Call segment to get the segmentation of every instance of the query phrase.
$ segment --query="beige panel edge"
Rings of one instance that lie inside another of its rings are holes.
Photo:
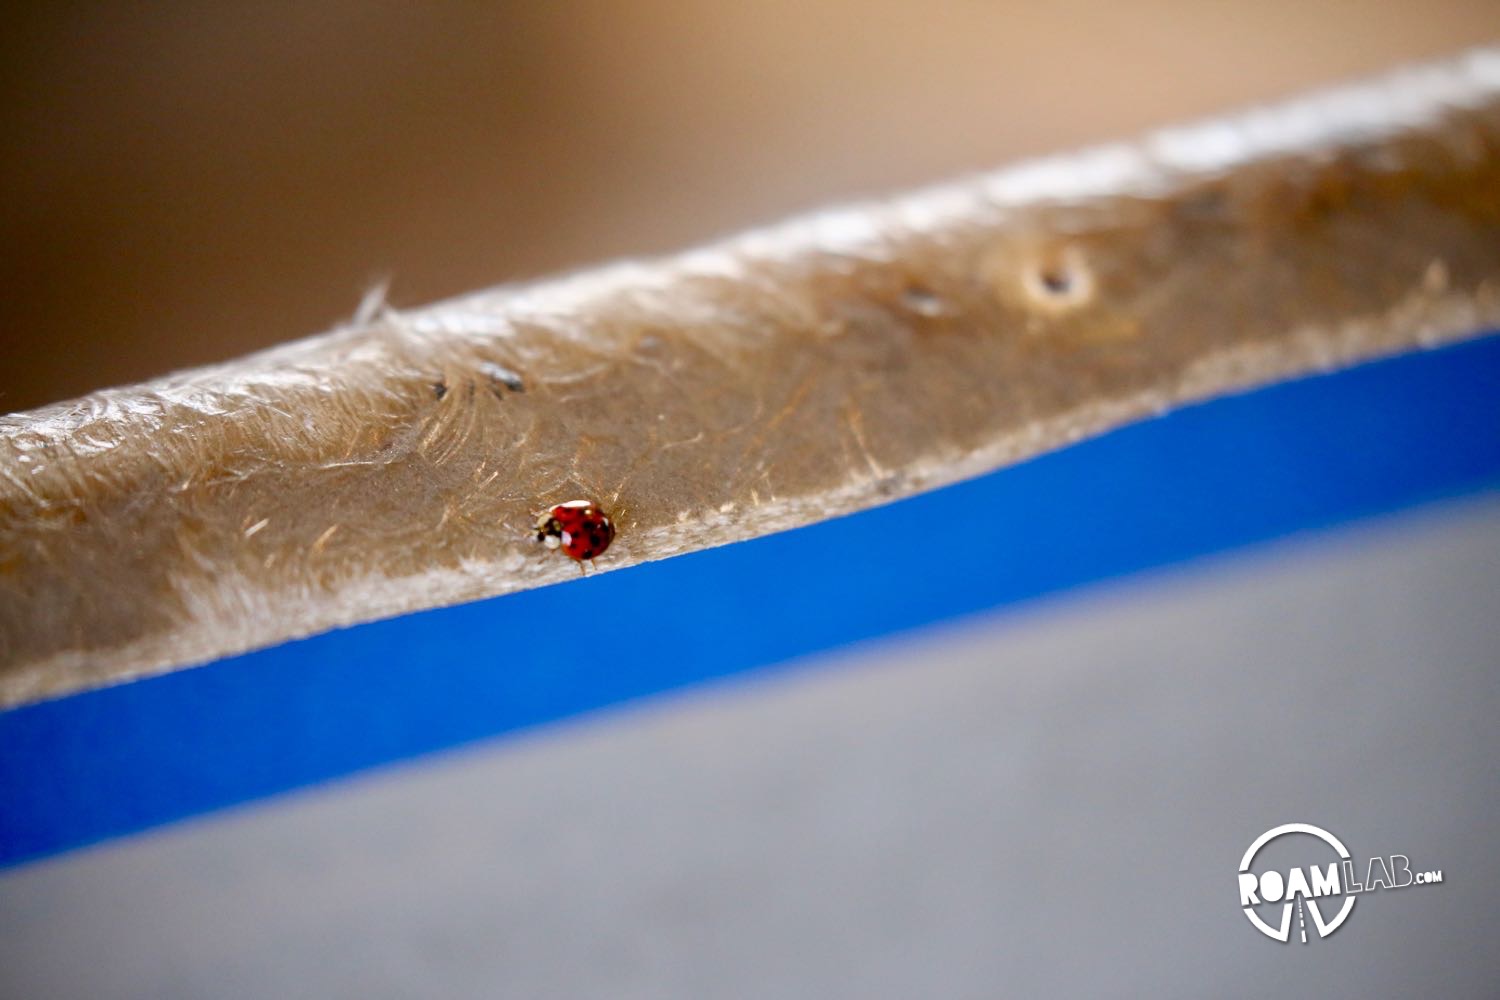
[[[1155,134],[1140,142],[1044,160],[886,202],[821,213],[664,260],[616,265],[538,285],[497,289],[407,313],[377,307],[350,327],[235,361],[0,419],[0,704],[11,705],[165,671],[343,625],[577,578],[573,564],[534,543],[529,528],[538,510],[578,496],[598,500],[614,512],[620,536],[596,568],[607,570],[807,524],[976,475],[1182,403],[1500,327],[1500,50],[1489,49],[1265,110]]]

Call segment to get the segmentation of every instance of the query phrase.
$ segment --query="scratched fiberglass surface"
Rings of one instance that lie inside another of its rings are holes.
[[[1489,337],[1191,407],[985,477],[851,517],[577,582],[346,629],[165,676],[0,713],[0,861],[14,863],[481,738],[553,721],[656,692],[784,663],[794,657],[1213,552],[1453,495],[1492,490],[1500,481],[1500,337]]]

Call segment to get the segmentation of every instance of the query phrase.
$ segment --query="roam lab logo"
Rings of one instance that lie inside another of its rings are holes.
[[[1317,938],[1325,938],[1346,923],[1359,896],[1381,889],[1397,889],[1444,882],[1442,870],[1413,872],[1408,855],[1373,856],[1363,863],[1356,860],[1340,839],[1322,828],[1304,823],[1290,823],[1268,830],[1252,842],[1241,860],[1238,877],[1240,904],[1250,923],[1269,938],[1286,944],[1291,939],[1294,910],[1300,943],[1308,943],[1307,923],[1309,915]]]

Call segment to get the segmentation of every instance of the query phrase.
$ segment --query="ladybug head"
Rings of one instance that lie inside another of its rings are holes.
[[[540,516],[535,525],[535,539],[550,549],[556,549],[561,545],[563,530],[556,517],[549,512]]]

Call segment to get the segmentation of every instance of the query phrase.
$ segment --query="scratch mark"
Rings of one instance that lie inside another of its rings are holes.
[[[761,428],[745,448],[747,454],[753,453],[761,447],[768,436],[787,419],[793,415],[813,389],[815,382],[814,376],[806,375],[799,381],[786,402]]]
[[[314,542],[310,548],[309,553],[313,555],[320,554],[334,534],[339,530],[340,525],[336,523],[324,531]]]
[[[517,393],[526,391],[523,377],[517,372],[500,364],[486,361],[479,364],[479,370],[489,381],[493,392],[499,386]],[[497,396],[502,395],[496,391]]]
[[[372,285],[361,298],[353,317],[353,325],[358,326],[366,326],[386,313],[389,309],[387,298],[390,282],[389,277],[383,277]]]
[[[858,446],[865,463],[872,474],[877,478],[882,478],[888,475],[888,470],[875,459],[866,438],[863,423],[862,411],[852,404],[846,404],[845,409],[846,424]]]

